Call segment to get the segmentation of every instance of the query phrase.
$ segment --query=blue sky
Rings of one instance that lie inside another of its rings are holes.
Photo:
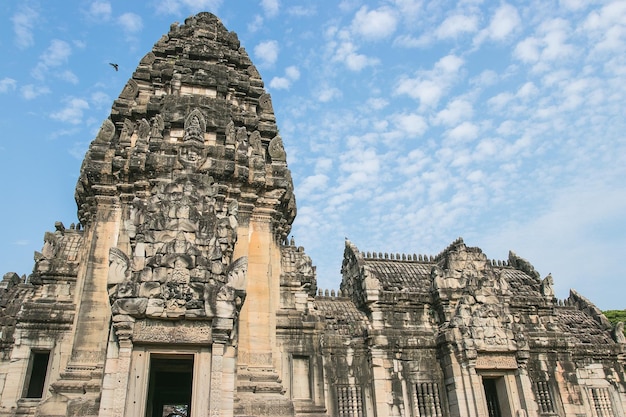
[[[317,0],[147,0],[143,2],[68,0],[62,2],[10,0],[0,4],[0,106],[0,168],[3,202],[0,212],[4,221],[0,250],[0,270],[27,274],[31,272],[33,251],[42,249],[44,231],[54,230],[54,221],[76,222],[74,188],[85,151],[138,62],[173,23],[202,10],[217,14],[229,30],[235,31],[260,72],[270,93],[295,184],[298,212],[292,235],[314,260],[320,288],[338,288],[345,236],[363,251],[436,254],[461,235],[469,246],[480,246],[490,259],[507,259],[509,249],[529,260],[542,275],[553,274],[557,296],[564,299],[572,287],[604,309],[623,309],[626,279],[626,2],[585,0],[537,1]],[[119,63],[118,73],[108,63]]]

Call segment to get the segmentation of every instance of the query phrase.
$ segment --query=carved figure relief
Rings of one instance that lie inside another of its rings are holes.
[[[120,98],[122,98],[132,100],[136,97],[139,91],[139,89],[138,85],[136,81],[132,79],[130,79],[125,86],[120,94]]]
[[[128,119],[124,119],[120,135],[120,141],[123,142],[130,142],[135,129],[135,126],[132,121]]]
[[[183,143],[179,147],[179,160],[186,168],[196,168],[200,167],[206,158],[206,150],[204,144],[204,134],[206,131],[206,121],[201,111],[195,108],[185,119]]]
[[[223,317],[232,318],[237,314],[245,295],[245,274],[247,258],[233,263],[232,256],[237,237],[238,219],[238,203],[234,200],[226,204],[217,202],[217,186],[209,176],[192,175],[181,175],[171,183],[156,185],[151,191],[151,197],[145,199],[135,198],[126,223],[133,250],[132,263],[127,255],[115,248],[111,250],[108,282],[113,314],[131,316],[137,318],[170,319]],[[190,119],[187,131],[191,137],[202,130],[200,118]]]
[[[110,143],[115,135],[115,126],[113,122],[108,118],[104,120],[104,121],[95,139],[96,142],[103,143]]]
[[[151,120],[151,131],[150,133],[151,137],[157,138],[161,138],[164,136],[162,135],[164,128],[164,122],[163,118],[161,114],[156,114]]]
[[[147,140],[150,134],[151,128],[150,124],[146,119],[142,119],[138,124],[137,130],[139,139],[142,139]]]
[[[286,153],[284,149],[281,137],[277,135],[270,142],[268,150],[273,162],[286,162]]]

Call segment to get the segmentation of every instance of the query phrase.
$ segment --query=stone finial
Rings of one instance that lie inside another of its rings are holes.
[[[543,296],[550,299],[554,298],[554,287],[553,289],[554,282],[552,277],[550,273],[542,280],[540,289]]]
[[[66,229],[62,222],[60,221],[56,221],[55,224],[55,234],[65,235],[64,234]]]
[[[624,323],[622,322],[617,322],[613,328],[611,332],[611,335],[615,342],[619,344],[626,344],[626,336],[624,333]]]
[[[509,261],[512,266],[517,269],[529,275],[534,278],[538,281],[540,280],[540,275],[535,269],[533,265],[525,259],[520,257],[512,251],[509,251]]]

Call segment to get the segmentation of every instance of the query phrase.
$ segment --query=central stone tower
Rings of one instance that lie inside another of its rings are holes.
[[[169,390],[159,391],[157,370],[166,376],[177,368],[189,368],[193,397],[191,415],[203,415],[210,408],[212,415],[253,414],[276,415],[293,414],[293,406],[285,399],[277,370],[275,330],[280,286],[280,245],[286,238],[296,213],[292,182],[271,102],[260,77],[234,32],[228,32],[218,18],[205,12],[171,28],[144,57],[123,90],[90,147],[82,167],[76,191],[80,222],[84,225],[85,246],[77,281],[83,282],[70,360],[55,390],[73,402],[86,400],[77,394],[76,385],[95,385],[90,391],[102,393],[100,416],[143,415]],[[113,319],[112,337],[101,331]],[[210,378],[210,384],[194,383],[198,379]]]

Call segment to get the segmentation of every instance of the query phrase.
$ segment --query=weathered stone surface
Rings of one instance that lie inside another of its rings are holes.
[[[624,415],[626,386],[623,323],[613,329],[599,309],[573,289],[568,300],[555,299],[551,274],[543,278],[528,261],[511,252],[507,261],[494,261],[459,238],[437,256],[365,253],[346,240],[340,291],[318,291],[314,264],[303,249],[287,238],[296,210],[291,177],[269,94],[236,35],[227,31],[215,16],[203,12],[170,29],[142,59],[89,148],[75,189],[80,225],[55,224],[55,232],[47,232],[30,278],[5,273],[0,285],[0,416],[143,416],[160,403],[151,394],[159,390],[159,372],[192,372],[189,409],[192,416],[369,416],[543,416]],[[47,374],[40,393],[28,395],[32,370],[44,357],[50,362],[38,371]]]

